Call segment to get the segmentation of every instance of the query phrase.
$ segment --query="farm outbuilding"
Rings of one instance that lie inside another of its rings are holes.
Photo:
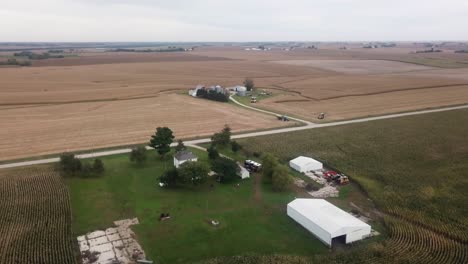
[[[294,159],[289,162],[290,167],[297,171],[301,172],[301,173],[309,171],[314,171],[323,169],[323,164],[320,162],[314,159],[307,157],[301,156]]]
[[[246,96],[247,88],[243,86],[236,86],[235,89],[237,95],[240,96]]]
[[[178,151],[174,156],[174,166],[177,168],[179,168],[179,166],[188,161],[196,162],[198,159],[196,155],[189,151]]]
[[[238,173],[242,180],[243,179],[250,178],[250,173],[247,169],[242,166],[239,165],[240,171],[239,169],[239,173]]]
[[[293,219],[317,237],[317,238],[330,247],[337,241],[341,241],[347,244],[366,238],[371,235],[371,226],[353,216],[325,200],[323,199],[296,199],[287,205],[287,215]]]

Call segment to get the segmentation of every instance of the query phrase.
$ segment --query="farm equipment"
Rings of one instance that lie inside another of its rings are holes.
[[[318,119],[319,119],[321,120],[325,118],[325,113],[321,112],[323,113],[321,113],[318,115]]]
[[[339,174],[337,175],[332,178],[334,182],[338,185],[345,185],[349,184],[349,180],[347,176]]]
[[[288,117],[285,115],[279,116],[281,115],[277,115],[277,119],[281,121],[290,121],[289,117]]]
[[[259,163],[251,160],[246,160],[244,163],[244,167],[250,172],[257,172],[261,170],[261,166],[263,166]]]
[[[337,175],[338,173],[334,171],[326,171],[323,173],[323,177],[328,181],[331,181],[333,177]]]

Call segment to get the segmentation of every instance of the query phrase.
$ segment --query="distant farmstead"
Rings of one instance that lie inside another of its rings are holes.
[[[189,151],[178,151],[174,156],[174,165],[177,169],[178,168],[184,163],[189,161],[194,162],[198,161],[198,157],[191,152]]]

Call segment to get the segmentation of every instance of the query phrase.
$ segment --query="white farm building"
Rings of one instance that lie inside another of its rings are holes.
[[[188,151],[178,151],[174,156],[174,166],[177,168],[179,168],[179,166],[188,161],[196,162],[198,159],[192,152]]]
[[[348,244],[368,237],[371,233],[371,226],[360,220],[323,199],[296,199],[287,205],[287,214],[293,219],[317,237],[317,238],[330,247],[332,247],[334,241],[340,240]]]
[[[323,165],[322,163],[318,161],[308,157],[301,156],[294,159],[289,162],[290,167],[297,171],[301,172],[301,173],[309,171],[314,171],[323,169]]]

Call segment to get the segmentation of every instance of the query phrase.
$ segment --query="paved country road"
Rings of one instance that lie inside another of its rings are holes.
[[[382,116],[370,117],[344,121],[340,121],[320,124],[313,123],[308,121],[296,118],[289,118],[292,120],[306,124],[303,126],[293,127],[274,129],[265,131],[253,132],[235,135],[232,136],[233,139],[237,139],[267,135],[283,133],[318,128],[335,126],[379,120],[395,118],[416,115],[463,109],[468,109],[468,105],[461,105],[463,106],[446,107],[437,109],[423,110],[404,113],[384,115]],[[56,157],[55,158],[41,159],[19,162],[15,162],[3,164],[0,165],[0,169],[42,164],[58,162],[60,158]],[[94,152],[76,155],[79,159],[93,158],[132,152],[130,148],[124,148],[122,149]],[[278,115],[280,114],[245,105],[237,101],[231,97],[231,101],[245,108],[271,115]],[[184,145],[192,147],[195,145],[210,142],[210,138],[184,141]],[[178,143],[174,143],[170,146],[176,146]],[[148,146],[147,149],[151,149]]]

